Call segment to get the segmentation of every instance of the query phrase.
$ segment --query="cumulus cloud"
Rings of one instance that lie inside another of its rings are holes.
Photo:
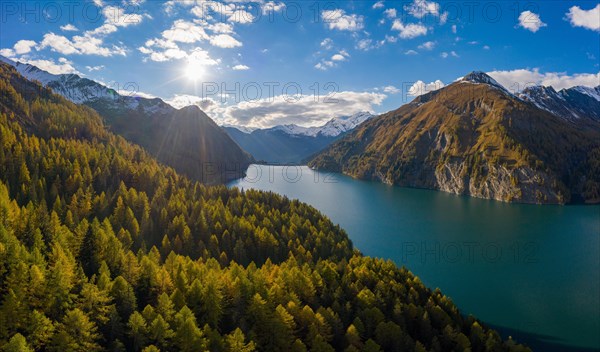
[[[443,52],[439,55],[444,59],[450,57],[450,56],[458,58],[460,56],[454,51],[450,51],[452,52]]]
[[[140,14],[136,13],[126,13],[127,6],[107,6],[102,9],[102,13],[106,19],[105,23],[113,25],[119,27],[126,27],[132,25],[136,25],[141,23],[145,15]]]
[[[534,33],[538,31],[542,27],[548,26],[546,23],[542,22],[539,15],[527,10],[522,12],[521,13],[518,18],[519,24],[517,25]]]
[[[397,17],[397,10],[393,8],[389,8],[384,11],[385,16],[391,19]]]
[[[327,50],[331,49],[333,46],[333,40],[329,38],[325,38],[320,44],[320,46]]]
[[[213,32],[216,33],[230,34],[233,33],[233,27],[232,25],[228,23],[218,22],[219,23],[209,24],[208,23],[207,28]]]
[[[434,81],[435,82],[426,83],[418,79],[408,90],[408,96],[419,96],[427,93],[433,91],[443,88],[446,85],[442,81],[438,80]]]
[[[98,71],[103,69],[106,67],[103,65],[100,65],[96,66],[85,66],[86,68],[89,72]]]
[[[82,36],[74,36],[71,40],[61,35],[58,35],[51,32],[44,35],[42,42],[37,47],[38,50],[42,50],[49,47],[51,50],[59,53],[65,55],[77,54],[82,55],[97,55],[107,57],[115,55],[119,55],[126,56],[126,50],[122,47],[112,45],[111,47],[103,46],[103,39],[100,38],[87,33]]]
[[[333,61],[345,61],[346,57],[340,54],[336,54],[331,57],[332,62]]]
[[[276,12],[278,12],[282,10],[286,7],[285,3],[281,2],[277,2],[269,1],[262,5],[262,14],[265,15],[270,15]]]
[[[415,0],[410,4],[405,6],[404,8],[407,12],[415,17],[420,18],[424,17],[428,14],[439,16],[440,12],[439,13],[440,8],[439,4],[435,2],[431,1],[419,0]]]
[[[335,29],[339,30],[354,31],[360,30],[364,28],[364,17],[359,15],[353,14],[346,14],[344,10],[338,9],[336,10],[325,10],[321,13],[323,21],[327,24],[328,28],[332,30]]]
[[[252,101],[244,101],[231,106],[214,108],[211,112],[215,118],[223,123],[264,128],[271,127],[275,125],[293,123],[304,126],[321,125],[333,117],[345,116],[362,111],[374,111],[374,106],[380,105],[387,95],[379,93],[343,91],[337,93],[331,97],[310,95],[288,96],[283,95]]]
[[[427,27],[421,24],[413,24],[413,23],[405,25],[400,19],[395,19],[392,25],[392,30],[396,30],[400,32],[399,34],[400,38],[405,39],[411,39],[419,36],[426,35],[428,31]]]
[[[78,28],[71,24],[67,24],[67,25],[60,26],[60,29],[63,31],[78,31]]]
[[[182,94],[177,94],[172,98],[164,101],[168,104],[178,109],[188,106],[195,105],[201,108],[205,112],[210,115],[213,110],[219,106],[218,102],[210,98],[203,98],[198,96]]]
[[[33,60],[28,60],[20,59],[20,61],[29,64],[36,66],[41,69],[55,75],[62,74],[81,74],[73,67],[73,63],[65,58],[59,58],[57,63],[56,61],[43,59]]]
[[[427,41],[417,47],[420,49],[427,50],[431,50],[435,47],[436,43],[432,41]]]
[[[377,9],[382,8],[384,7],[384,3],[383,1],[379,1],[377,2],[373,5],[372,6],[373,9]]]
[[[32,48],[36,45],[36,41],[26,40],[18,40],[13,47],[15,53],[19,55],[26,54],[30,52]]]
[[[249,70],[250,68],[248,66],[240,64],[236,65],[231,68],[234,70]]]
[[[383,91],[386,93],[392,94],[396,94],[402,91],[398,88],[392,85],[387,86],[383,87]]]
[[[222,48],[231,48],[238,47],[242,46],[242,43],[237,40],[230,35],[226,34],[220,34],[210,38],[210,41],[211,45],[216,46]]]
[[[502,71],[492,71],[487,73],[505,87],[511,91],[519,91],[529,86],[537,85],[550,86],[557,90],[580,85],[594,87],[600,85],[600,72],[596,73],[582,73],[569,75],[563,72],[550,72],[542,73],[536,68],[532,70],[528,69],[521,69]]]
[[[597,6],[589,10],[582,10],[579,6],[575,6],[571,7],[566,15],[570,22],[572,26],[577,27],[581,27],[592,30],[596,31],[600,31],[600,2]]]
[[[408,50],[403,54],[408,55],[414,55],[418,54],[418,52],[414,50],[410,49],[412,50]]]
[[[4,49],[0,49],[0,55],[1,55],[8,58],[12,58],[15,56],[15,52],[12,49],[8,48],[2,48]]]
[[[189,21],[181,20],[177,20],[172,24],[171,28],[162,32],[162,37],[169,41],[187,43],[192,43],[208,39],[209,37],[201,26]]]

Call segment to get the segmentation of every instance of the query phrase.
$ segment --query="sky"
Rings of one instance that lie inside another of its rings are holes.
[[[379,113],[395,109],[427,91],[440,88],[475,70],[487,72],[513,92],[533,84],[552,85],[556,90],[577,85],[600,86],[600,4],[596,1],[422,1],[265,1],[224,0],[220,1],[89,0],[85,1],[6,1],[0,2],[0,55],[37,66],[52,73],[74,73],[97,81],[127,94],[161,98],[177,108],[196,103],[220,124],[262,127],[292,123],[304,126],[320,125],[333,117],[347,116],[360,111]]]

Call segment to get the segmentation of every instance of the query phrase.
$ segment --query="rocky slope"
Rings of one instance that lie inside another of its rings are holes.
[[[498,200],[531,203],[600,202],[600,122],[593,115],[581,113],[575,122],[557,109],[541,109],[539,99],[527,99],[514,96],[485,73],[475,72],[446,87],[418,97],[408,104],[368,121],[346,136],[331,145],[308,164],[312,167],[340,172],[359,178],[376,180],[395,185],[442,190],[448,192]],[[566,92],[570,94],[578,93],[579,89]]]

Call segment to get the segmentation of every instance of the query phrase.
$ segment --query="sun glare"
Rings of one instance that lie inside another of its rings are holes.
[[[195,60],[190,60],[187,65],[185,72],[186,77],[190,80],[196,81],[204,77],[205,73],[205,67],[199,62]]]

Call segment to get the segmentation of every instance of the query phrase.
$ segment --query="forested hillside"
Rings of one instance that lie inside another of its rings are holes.
[[[0,271],[0,348],[5,351],[278,351],[466,351],[528,351],[511,340],[506,341],[472,317],[463,317],[448,298],[427,288],[406,269],[397,268],[393,263],[361,256],[352,246],[345,233],[312,207],[269,193],[203,186],[154,161],[144,150],[106,131],[100,117],[91,109],[73,104],[21,76],[11,67],[0,63]]]

